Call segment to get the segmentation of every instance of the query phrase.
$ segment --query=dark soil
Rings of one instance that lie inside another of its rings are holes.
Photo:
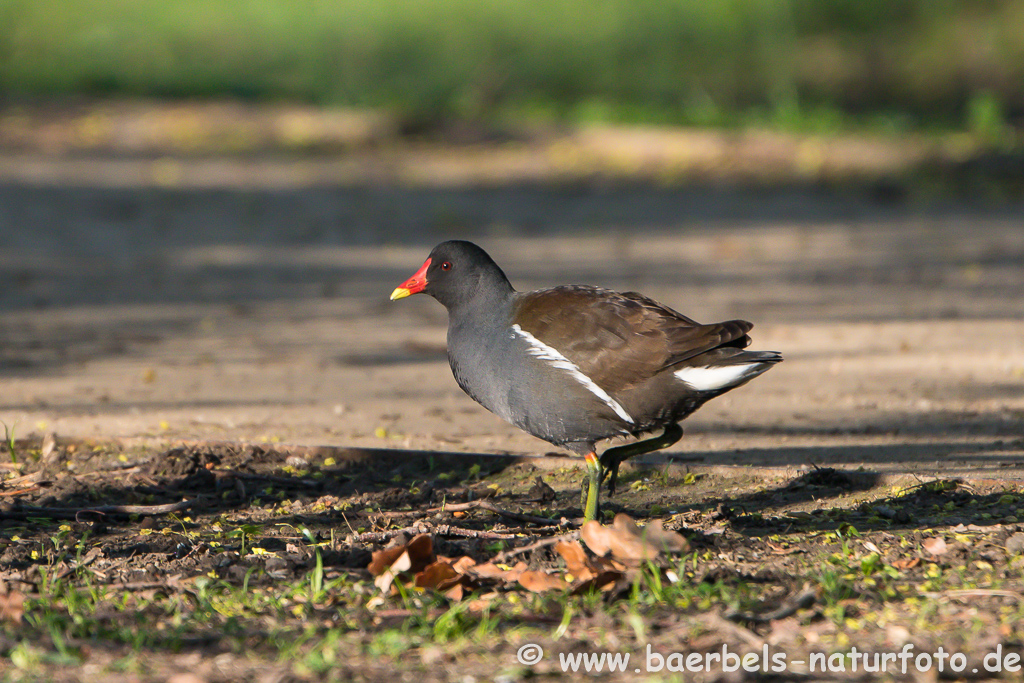
[[[432,534],[437,555],[487,561],[547,537],[567,532],[579,516],[580,467],[565,458],[486,457],[458,454],[194,444],[158,451],[80,442],[60,443],[47,458],[39,458],[39,443],[19,442],[20,467],[12,467],[0,512],[0,577],[7,595],[24,594],[30,608],[17,620],[8,615],[1,647],[18,662],[20,637],[33,632],[42,644],[36,674],[62,680],[121,680],[116,662],[131,660],[142,680],[165,680],[190,653],[205,663],[199,680],[246,680],[270,664],[281,680],[319,680],[307,665],[332,632],[343,636],[335,645],[343,660],[323,669],[333,678],[386,679],[381,662],[428,680],[450,680],[457,670],[486,680],[497,662],[513,677],[562,674],[553,653],[604,649],[642,653],[646,643],[661,653],[751,649],[751,639],[781,647],[795,663],[801,653],[842,650],[852,644],[871,651],[898,651],[902,645],[958,647],[975,662],[997,646],[1019,650],[1021,640],[1024,496],[1017,485],[988,481],[898,479],[869,472],[817,468],[729,477],[685,465],[624,468],[618,494],[604,505],[604,514],[626,512],[640,521],[659,517],[689,538],[691,553],[682,559],[682,597],[645,604],[646,634],[624,633],[617,601],[637,607],[637,596],[606,594],[606,609],[586,600],[575,607],[573,626],[562,639],[552,636],[572,602],[538,596],[523,607],[494,603],[503,623],[497,632],[440,653],[415,634],[447,609],[439,596],[419,613],[400,601],[346,597],[345,590],[374,593],[367,567],[374,551],[421,533]],[[267,595],[307,580],[320,561],[326,578],[348,587],[322,605],[270,623],[225,621],[216,614],[134,648],[129,637],[141,619],[161,620],[157,601],[144,602],[138,595],[193,595],[199,580]],[[48,607],[68,619],[96,620],[97,627],[69,629],[67,641],[53,640],[38,602],[57,580],[68,582],[64,592],[108,586],[112,597],[106,609],[83,618],[70,603]],[[530,669],[517,665],[515,625],[541,630],[531,640],[543,645],[549,658]],[[190,508],[170,515],[91,510],[112,505],[155,506],[190,501]],[[534,569],[551,571],[562,565],[559,556],[547,546],[515,556]],[[509,513],[442,511],[444,505],[484,500]],[[283,659],[277,635],[307,633],[303,646]],[[378,651],[396,629],[410,639],[389,658]],[[145,610],[117,611],[113,598],[122,591]],[[516,521],[516,512],[552,520],[548,525]],[[471,616],[480,591],[465,598]],[[220,672],[211,661],[231,662]]]

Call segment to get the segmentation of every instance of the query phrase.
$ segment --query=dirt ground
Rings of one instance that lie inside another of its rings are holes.
[[[198,173],[210,159],[134,158],[149,174],[133,175],[118,157],[71,158],[40,156],[30,164],[21,149],[0,161],[0,420],[14,428],[26,464],[9,476],[38,473],[21,495],[5,482],[5,547],[0,566],[12,590],[36,582],[31,545],[11,538],[54,533],[26,527],[17,505],[71,508],[100,504],[165,503],[197,496],[206,501],[190,514],[203,523],[270,525],[274,508],[267,485],[296,506],[287,520],[333,540],[324,561],[336,572],[364,570],[379,542],[342,537],[403,526],[381,511],[407,511],[506,489],[519,510],[560,519],[578,514],[578,475],[571,460],[544,456],[554,449],[491,416],[460,392],[450,375],[444,352],[445,312],[427,296],[389,303],[387,294],[421,264],[433,243],[454,237],[474,239],[488,249],[520,290],[579,282],[642,291],[701,321],[742,318],[755,322],[753,348],[781,351],[787,361],[689,418],[682,442],[627,469],[626,488],[609,509],[642,518],[670,516],[696,547],[742,554],[770,535],[837,529],[843,523],[891,534],[896,511],[907,510],[895,526],[922,539],[930,527],[979,534],[976,551],[986,553],[1019,531],[1017,495],[1024,481],[1024,215],[1021,204],[904,199],[809,186],[750,189],[724,182],[700,187],[591,182],[498,184],[302,183],[262,181],[279,160],[249,159],[243,179]],[[139,517],[102,524],[108,540],[97,568],[109,582],[158,582],[212,572],[237,583],[259,557],[225,563],[170,534],[139,539]],[[196,671],[201,680],[244,680],[257,665],[239,660],[218,674],[209,633],[129,680],[165,680],[176,671]],[[293,532],[253,532],[263,548],[284,558],[279,577],[303,577],[312,564],[310,552],[291,549]],[[94,681],[120,654],[94,648],[93,673],[53,664],[47,675]],[[371,680],[388,675],[358,647],[347,672]],[[487,533],[525,533],[479,513],[460,523]],[[482,681],[494,669],[487,653],[467,651],[466,667]],[[493,556],[482,544],[448,539],[438,552]],[[531,503],[530,486],[540,474],[557,491],[554,502]],[[822,506],[861,516],[831,524],[805,520]],[[714,537],[732,508],[740,510],[728,551]],[[937,479],[961,483],[919,490],[910,501],[893,494]],[[53,462],[37,450],[48,432],[58,438]],[[836,468],[838,479],[814,480],[820,468]],[[888,541],[874,534],[871,541],[890,560]],[[438,482],[433,469],[453,472],[452,484]],[[652,484],[640,474],[654,467],[663,479]],[[64,163],[73,173],[38,173]],[[433,529],[458,518],[429,517]],[[434,482],[426,493],[409,493],[423,481]],[[98,522],[70,521],[75,533]],[[523,458],[464,457],[458,454],[527,456]],[[428,680],[453,677],[451,666]],[[832,541],[808,554],[836,550]],[[329,478],[310,484],[310,471]],[[890,637],[885,628],[864,639]]]
[[[722,190],[554,189],[539,188],[430,190],[312,188],[301,191],[182,191],[49,187],[10,184],[0,189],[2,220],[0,366],[4,387],[0,416],[20,434],[139,439],[163,443],[185,439],[543,454],[549,447],[490,416],[461,393],[452,380],[444,355],[445,311],[426,296],[390,303],[386,295],[421,264],[433,243],[447,237],[475,238],[490,250],[520,290],[576,281],[642,291],[702,321],[739,317],[755,322],[754,347],[781,351],[787,361],[756,382],[708,405],[685,423],[689,435],[672,451],[708,465],[802,466],[812,463],[897,470],[1013,475],[1023,451],[1019,441],[1024,410],[1024,267],[1024,227],[1020,211],[877,206],[857,197],[788,193],[747,194]]]

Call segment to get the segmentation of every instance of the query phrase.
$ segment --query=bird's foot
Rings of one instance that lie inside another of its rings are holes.
[[[634,443],[608,449],[600,456],[600,467],[602,471],[601,482],[608,481],[609,496],[613,495],[616,487],[619,465],[625,460],[640,455],[666,448],[676,443],[683,436],[683,431],[680,425],[675,422],[666,427],[663,433],[659,436]]]

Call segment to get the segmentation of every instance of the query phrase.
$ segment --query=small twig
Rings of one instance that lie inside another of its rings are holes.
[[[433,533],[442,536],[454,536],[492,540],[511,540],[521,537],[515,534],[503,533],[482,530],[477,530],[469,529],[447,525],[439,525],[433,528]]]
[[[353,543],[382,543],[402,534],[412,535],[427,533],[439,536],[452,536],[490,540],[509,540],[520,538],[518,535],[481,530],[468,529],[449,525],[428,526],[421,524],[416,526],[411,526],[379,532],[369,532],[351,535],[348,540]]]
[[[343,520],[344,520],[346,525],[349,529],[352,534],[355,535],[356,533],[344,512],[341,513]]]
[[[79,519],[80,515],[92,513],[102,515],[114,514],[129,515],[133,514],[147,516],[166,514],[181,511],[189,508],[195,504],[196,500],[185,500],[175,503],[160,505],[109,505],[80,508],[66,508],[22,506],[11,510],[0,511],[0,518],[9,518],[22,519],[35,517],[59,519]]]
[[[506,533],[516,534],[521,537],[529,537],[533,538],[540,537],[547,537],[551,534],[557,534],[564,531],[565,527],[556,525],[543,527],[520,525],[522,526],[507,526],[502,530]]]
[[[346,540],[352,543],[382,543],[402,534],[413,535],[424,532],[424,528],[417,526],[412,526],[380,532],[367,532],[360,534],[352,534]]]
[[[508,511],[498,507],[492,503],[482,500],[463,503],[449,504],[442,507],[428,509],[428,512],[456,512],[474,510],[480,509],[492,512],[500,516],[520,522],[536,524],[553,525],[560,525],[558,520]]]
[[[43,477],[43,471],[37,471],[31,473],[11,478],[11,479],[4,480],[0,483],[8,487],[14,486],[26,483],[38,483]]]
[[[41,490],[43,487],[35,484],[34,486],[18,489],[7,491],[0,491],[0,497],[6,497],[17,496]]]
[[[492,559],[493,563],[502,563],[514,556],[552,545],[564,541],[577,540],[579,537],[579,532],[575,531],[569,533],[542,539],[530,544],[517,548],[510,549],[499,554]]]

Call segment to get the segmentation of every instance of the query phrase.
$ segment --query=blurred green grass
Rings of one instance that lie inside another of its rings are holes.
[[[251,100],[389,107],[409,120],[427,125],[448,118],[485,120],[527,116],[555,120],[738,126],[754,124],[819,133],[860,127],[887,130],[967,129],[999,140],[1024,110],[1024,0],[619,0],[516,2],[505,0],[347,0],[330,2],[309,0],[0,0],[0,95],[10,98],[62,95],[158,96],[180,98],[233,97]]]

